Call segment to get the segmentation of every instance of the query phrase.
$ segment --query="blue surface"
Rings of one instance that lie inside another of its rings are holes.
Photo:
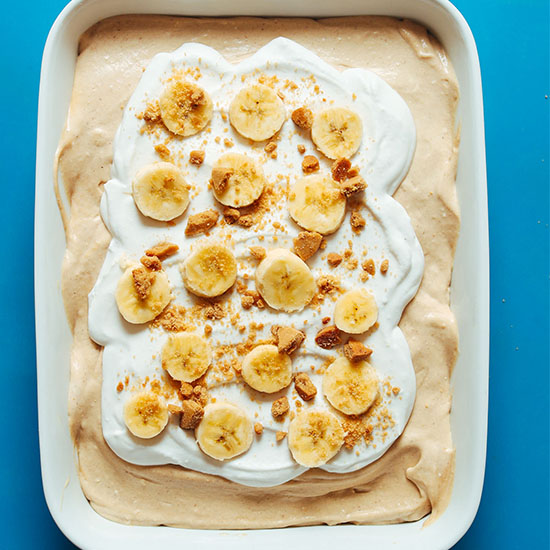
[[[479,512],[470,530],[454,549],[549,549],[549,410],[549,104],[549,0],[455,0],[471,27],[478,45],[483,77],[487,150],[491,265],[491,361],[489,434],[485,485]],[[2,302],[3,386],[1,391],[4,439],[0,460],[0,517],[4,526],[0,535],[0,549],[64,549],[75,548],[56,527],[47,509],[41,487],[37,431],[33,283],[33,207],[37,101],[42,50],[51,24],[65,5],[65,0],[32,1],[28,2],[4,2],[2,42],[4,80],[0,90],[3,108],[2,157],[4,198],[0,203],[4,251],[15,255],[2,268]]]

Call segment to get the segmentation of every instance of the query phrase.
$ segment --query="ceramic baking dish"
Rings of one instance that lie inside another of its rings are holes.
[[[456,8],[445,0],[342,0],[338,2],[323,0],[280,0],[276,2],[260,0],[234,0],[230,3],[213,0],[75,0],[65,8],[54,24],[48,37],[43,58],[39,99],[35,218],[35,289],[39,425],[42,476],[45,495],[52,516],[66,536],[83,549],[141,549],[218,544],[230,549],[298,547],[334,548],[342,539],[350,546],[415,550],[448,549],[466,532],[476,514],[482,490],[485,463],[488,401],[489,293],[489,265],[484,133],[480,71],[474,39],[465,21]],[[71,336],[66,320],[60,289],[60,268],[65,248],[65,238],[54,195],[52,179],[55,150],[65,122],[70,101],[79,35],[102,18],[126,13],[149,13],[197,16],[223,16],[238,15],[318,17],[373,14],[411,18],[425,25],[439,37],[452,61],[460,84],[461,96],[458,110],[461,138],[457,183],[462,219],[451,290],[452,307],[457,317],[460,334],[460,355],[452,378],[453,404],[451,419],[453,440],[456,447],[456,476],[451,501],[446,511],[437,521],[424,527],[425,520],[407,524],[376,526],[320,526],[254,531],[206,531],[157,527],[124,526],[104,519],[91,508],[80,488],[75,453],[68,426],[67,401]]]

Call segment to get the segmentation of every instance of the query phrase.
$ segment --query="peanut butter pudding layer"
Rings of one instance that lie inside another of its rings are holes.
[[[441,515],[450,497],[454,473],[454,452],[450,430],[450,377],[457,355],[457,328],[449,303],[449,288],[459,223],[455,186],[458,139],[454,123],[459,91],[451,64],[438,41],[418,24],[380,16],[315,20],[239,18],[200,19],[153,16],[121,16],[101,21],[81,36],[69,115],[56,157],[71,212],[58,200],[68,239],[61,285],[73,338],[69,400],[70,427],[78,454],[81,486],[95,511],[121,523],[215,529],[266,528],[327,523],[396,523]]]

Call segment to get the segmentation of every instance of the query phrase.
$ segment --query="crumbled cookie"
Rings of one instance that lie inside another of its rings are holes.
[[[335,181],[340,182],[346,179],[348,172],[351,167],[351,162],[345,158],[341,158],[334,161],[331,167],[331,171],[332,177]]]
[[[158,271],[162,270],[162,264],[158,257],[154,256],[147,256],[147,255],[140,258],[140,262],[147,268],[152,271]]]
[[[300,107],[292,112],[291,117],[295,125],[302,129],[307,130],[311,129],[313,122],[313,114],[311,110],[305,107]]]
[[[359,175],[355,176],[345,180],[340,183],[340,188],[341,192],[344,196],[349,197],[366,189],[367,185],[364,179]]]
[[[192,164],[196,165],[200,165],[204,162],[205,156],[205,152],[201,150],[192,150],[190,153],[189,158],[189,162]]]
[[[189,329],[194,329],[194,326],[190,326],[186,321],[186,309],[182,306],[171,305],[167,307],[163,312],[152,321],[152,327],[156,328],[160,327],[169,332],[180,332]]]
[[[258,246],[251,246],[250,245],[249,250],[251,254],[255,259],[260,261],[264,259],[266,256],[266,250],[264,247]]]
[[[305,261],[315,254],[319,248],[323,238],[318,232],[301,231],[293,240],[294,248],[295,253],[303,260]]]
[[[353,231],[357,233],[359,232],[365,227],[366,223],[365,219],[363,217],[359,212],[355,210],[351,214],[350,219],[350,223]]]
[[[237,223],[243,227],[248,228],[252,226],[255,222],[255,218],[253,215],[249,214],[248,215],[244,215],[239,217],[237,221]]]
[[[323,317],[322,320],[322,324],[326,325],[327,324],[330,322],[331,319],[328,315],[327,317]]]
[[[387,272],[389,267],[389,260],[386,259],[381,263],[380,267],[380,271],[384,276]]]
[[[241,298],[241,306],[245,309],[250,309],[254,304],[254,298],[251,296],[247,295],[243,295]]]
[[[282,420],[284,416],[288,413],[289,409],[290,409],[289,402],[286,396],[284,396],[273,402],[271,409],[272,416],[277,420]]]
[[[166,145],[162,144],[157,144],[154,148],[158,155],[164,160],[168,160],[170,157],[171,152],[170,151]]]
[[[336,267],[343,261],[343,257],[339,254],[330,252],[327,256],[327,260],[328,264],[332,267]]]
[[[318,279],[317,284],[319,291],[323,294],[330,294],[335,291],[340,289],[339,281],[336,277],[329,275],[323,275]]]
[[[162,121],[159,102],[155,100],[155,101],[148,103],[146,109],[143,114],[143,119],[148,123],[158,123]]]
[[[143,267],[132,270],[133,284],[139,299],[144,301],[149,295],[151,286],[152,286],[155,280],[155,273],[149,271]]]
[[[156,245],[146,250],[145,254],[152,257],[155,256],[161,261],[162,261],[168,257],[177,253],[179,249],[179,246],[173,243],[168,242],[164,242]]]
[[[265,145],[264,150],[267,153],[273,153],[277,148],[277,143],[273,142],[269,142]]]
[[[205,325],[204,328],[204,334],[207,338],[208,337],[212,334],[213,331],[212,326],[208,325]]]
[[[222,194],[227,188],[230,179],[234,172],[231,168],[217,167],[213,169],[211,177],[210,182],[216,194]]]
[[[369,260],[365,260],[362,264],[362,269],[371,275],[375,275],[375,264],[373,259],[367,259]]]
[[[304,401],[308,401],[314,398],[317,392],[317,390],[315,386],[312,382],[308,374],[302,372],[298,373],[294,376],[294,382],[295,388],[298,394]]]
[[[264,429],[262,424],[258,422],[257,421],[254,425],[254,430],[257,435],[261,435],[262,434]]]
[[[238,221],[241,215],[239,210],[233,208],[227,207],[225,207],[223,211],[224,218],[227,224],[232,224]]]
[[[306,155],[302,162],[302,169],[305,174],[309,174],[318,171],[320,166],[319,161],[315,156],[311,155]]]
[[[229,148],[234,146],[234,142],[232,140],[228,138],[224,138],[224,145]]]
[[[202,419],[204,414],[204,410],[200,403],[192,400],[187,400],[182,402],[181,408],[180,427],[183,429],[195,429],[200,423]]]
[[[185,235],[189,236],[193,236],[207,231],[215,225],[218,219],[219,214],[214,210],[210,209],[203,212],[190,216],[188,219],[187,225],[185,229]]]
[[[286,437],[287,433],[288,432],[281,431],[277,431],[276,434],[276,441],[279,442],[281,441]]]
[[[302,144],[298,144],[297,147],[297,149],[300,154],[304,154],[306,150],[306,147]]]
[[[193,395],[193,390],[194,390],[193,386],[189,383],[185,382],[181,382],[179,393],[183,400],[184,399],[190,399]]]
[[[266,306],[258,291],[253,290],[245,290],[241,298],[241,304],[244,309],[248,309],[254,305],[260,309],[262,309]]]
[[[326,349],[330,349],[342,343],[340,332],[338,328],[334,325],[331,325],[320,330],[315,337],[315,341],[319,347]]]
[[[368,358],[372,353],[372,349],[368,348],[362,343],[356,340],[350,339],[344,346],[343,350],[345,356],[349,361],[353,362],[357,362],[362,361]]]
[[[178,414],[182,412],[182,411],[181,407],[176,405],[170,404],[169,405],[168,403],[167,408],[170,414]]]
[[[305,339],[305,335],[303,332],[292,327],[274,325],[271,330],[276,342],[279,353],[283,353],[289,355],[299,348]]]
[[[191,398],[193,400],[197,402],[203,406],[203,407],[207,404],[208,400],[208,394],[206,390],[203,386],[198,385],[193,388],[193,394]]]
[[[211,320],[217,320],[221,319],[225,316],[225,312],[223,306],[219,303],[215,303],[211,304],[207,304],[204,308],[203,313],[205,318]]]

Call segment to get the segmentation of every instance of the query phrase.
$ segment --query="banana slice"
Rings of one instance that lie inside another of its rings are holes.
[[[346,201],[337,184],[329,175],[317,174],[298,179],[290,191],[288,202],[289,213],[296,223],[305,229],[327,235],[336,231],[340,226],[344,218],[346,209]]]
[[[135,324],[141,324],[152,320],[162,312],[171,300],[171,291],[168,277],[164,271],[150,271],[140,264],[128,267],[119,280],[115,295],[116,301],[119,311],[126,321]]]
[[[242,365],[242,375],[245,382],[255,390],[267,393],[274,393],[288,386],[292,380],[292,363],[290,358],[287,354],[279,353],[277,346],[269,344],[264,344],[256,347],[245,356]]]
[[[205,243],[193,252],[183,263],[180,269],[183,281],[187,289],[195,295],[208,298],[219,296],[228,290],[235,283],[237,272],[237,264],[234,256],[230,249],[220,244]]]
[[[192,382],[204,374],[211,363],[212,359],[212,353],[210,347],[204,338],[197,334],[193,333],[180,333],[170,337],[162,349],[162,366],[170,375],[175,380],[186,382]]]
[[[344,441],[344,431],[339,421],[335,415],[327,411],[308,410],[300,413],[290,422],[288,433],[288,442],[291,453],[296,462],[307,467],[317,467],[326,463],[338,453]]]
[[[214,195],[221,204],[232,207],[238,208],[250,205],[259,198],[263,191],[265,184],[265,180],[263,172],[259,165],[252,159],[243,154],[233,153],[227,153],[218,159],[213,167],[212,174],[212,187]]]
[[[332,107],[318,113],[314,118],[311,130],[311,137],[317,148],[326,156],[331,159],[345,158],[349,158],[356,153],[361,143],[362,137],[362,125],[361,118],[354,112],[347,108],[339,107]]]
[[[346,414],[357,415],[366,412],[374,402],[378,395],[379,380],[376,371],[368,362],[364,361],[354,364],[344,357],[340,357],[331,364],[325,373],[323,379],[323,393],[334,408]]]
[[[125,404],[123,411],[124,422],[131,433],[139,438],[148,439],[152,438],[159,434],[164,429],[168,422],[169,414],[167,406],[163,398],[155,393],[148,391],[133,394]]]
[[[368,290],[361,288],[357,288],[344,293],[337,301],[335,305],[334,316],[334,320],[337,327],[343,331],[352,334],[359,334],[365,332],[374,325],[377,320],[378,312],[378,308],[374,297]]]
[[[286,249],[274,249],[268,253],[258,266],[255,274],[256,288],[266,303],[274,309],[289,312],[302,310],[311,300],[317,291],[314,278],[307,264],[296,255]]]
[[[253,437],[253,430],[252,423],[245,411],[236,405],[226,402],[218,402],[209,404],[205,407],[203,419],[195,431],[195,437],[202,451],[211,457],[218,460],[227,460],[239,455],[248,450],[252,443]]]
[[[153,219],[163,221],[169,221],[181,215],[186,209],[189,203],[189,194],[187,184],[183,176],[176,166],[167,162],[155,162],[141,168],[136,174],[133,181],[133,197],[136,205],[142,214]]]
[[[208,124],[212,117],[213,109],[213,105],[210,96],[206,91],[195,84],[180,79],[176,79],[167,85],[160,97],[159,102],[161,117],[165,125],[171,132],[183,136],[190,136],[199,132]]]
[[[232,101],[229,110],[230,121],[236,131],[244,137],[257,141],[262,141],[271,138],[282,126],[286,117],[286,111],[283,103],[276,93],[268,86],[257,84],[241,90]]]

